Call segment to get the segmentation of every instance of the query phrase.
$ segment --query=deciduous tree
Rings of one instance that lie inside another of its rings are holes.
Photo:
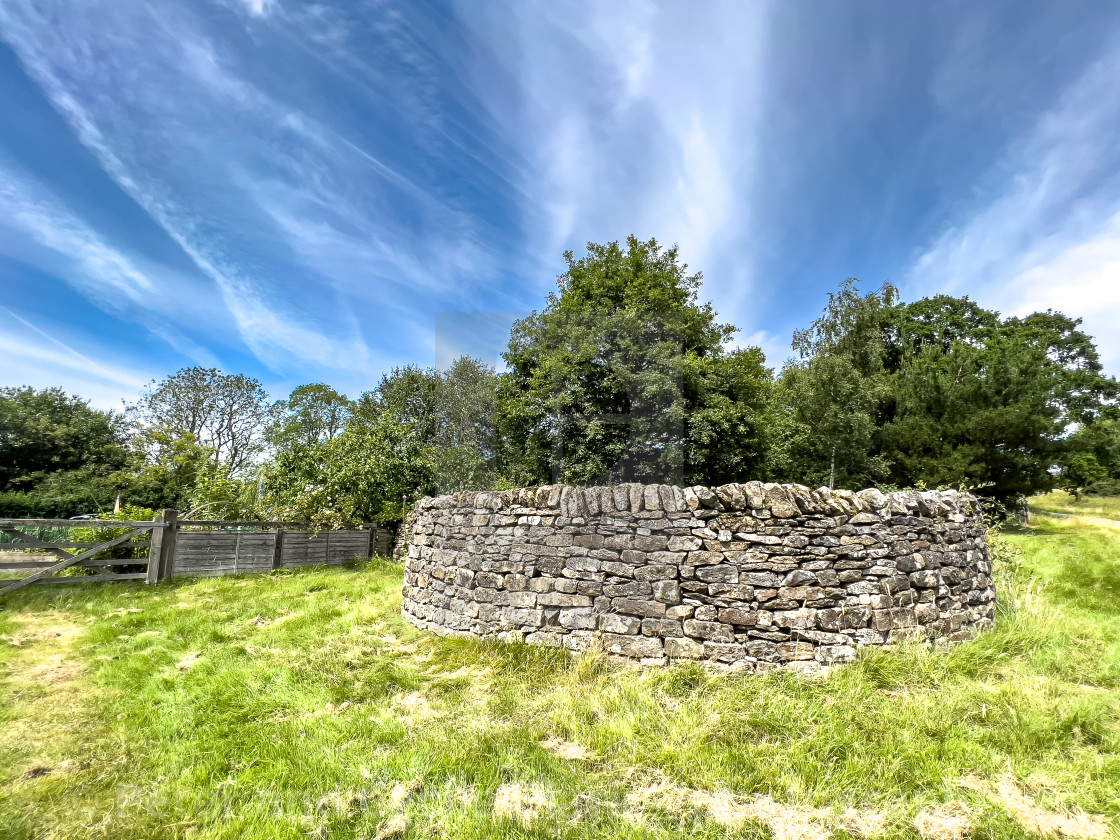
[[[580,483],[623,481],[715,483],[754,476],[761,466],[767,438],[762,423],[769,394],[769,373],[758,348],[730,351],[726,347],[737,328],[717,322],[712,305],[698,301],[702,275],[689,273],[676,248],[663,249],[654,239],[644,243],[631,235],[625,245],[588,243],[586,256],[578,259],[570,251],[564,255],[567,265],[544,309],[514,324],[505,360],[509,369],[500,385],[499,414],[504,446],[503,467],[516,483],[558,480]]]
[[[271,404],[260,382],[244,375],[223,373],[219,370],[196,367],[182,370],[153,385],[129,411],[141,427],[162,430],[168,440],[187,437],[210,450],[215,463],[224,465],[233,477],[252,464],[263,451],[265,430],[271,418]],[[163,453],[158,448],[150,453],[154,463],[163,462]]]

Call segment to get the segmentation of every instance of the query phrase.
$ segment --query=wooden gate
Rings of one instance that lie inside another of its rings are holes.
[[[29,576],[16,580],[0,580],[0,594],[33,584],[102,582],[145,579],[151,585],[174,577],[203,577],[258,572],[312,565],[339,565],[358,559],[391,552],[393,533],[370,523],[359,530],[317,531],[302,523],[250,521],[180,521],[176,510],[164,510],[151,522],[95,520],[0,519],[0,531],[16,541],[16,547],[37,549],[58,558],[47,563],[33,559],[8,561],[0,556],[0,571],[29,571]],[[49,541],[25,532],[26,528],[128,528],[128,533],[100,542]],[[99,556],[110,549],[130,543],[147,546],[147,558],[112,558]],[[57,573],[73,567],[96,568],[96,574],[58,577]],[[115,572],[113,567],[145,565],[146,571]],[[69,554],[69,550],[85,549],[79,553]]]
[[[144,579],[154,583],[162,579],[173,557],[176,511],[164,511],[149,522],[90,520],[19,519],[0,519],[0,531],[14,540],[17,547],[37,549],[58,559],[52,562],[18,560],[0,563],[0,571],[30,571],[27,577],[9,581],[0,581],[0,595],[36,583],[79,583]],[[99,529],[129,529],[127,533],[101,542],[48,541],[24,532],[24,528]],[[134,542],[148,545],[147,558],[107,558],[99,556],[110,549]],[[96,574],[56,578],[57,573],[73,567],[97,568]],[[147,571],[118,573],[112,570],[123,566],[132,566],[146,564]],[[66,549],[86,549],[72,555]]]

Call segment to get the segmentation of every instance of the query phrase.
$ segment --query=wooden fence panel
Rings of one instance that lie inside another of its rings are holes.
[[[377,528],[374,533],[373,540],[373,554],[377,556],[387,557],[392,554],[394,538],[392,532],[386,529],[381,528]]]
[[[194,577],[270,571],[275,568],[290,568],[320,565],[340,565],[369,556],[371,541],[375,554],[387,555],[391,550],[392,534],[382,529],[377,529],[372,538],[368,530],[310,532],[285,529],[277,546],[277,531],[202,531],[178,530],[175,550],[173,577]]]
[[[173,577],[198,577],[271,571],[277,532],[223,531],[182,531],[177,534],[173,572]]]
[[[294,523],[274,522],[179,521],[175,510],[164,510],[150,524],[104,520],[0,520],[0,531],[10,534],[11,547],[41,550],[26,556],[0,553],[0,572],[30,573],[26,579],[0,581],[0,591],[34,583],[79,582],[146,579],[153,584],[171,577],[198,577],[267,572],[278,568],[323,565],[340,565],[374,555],[389,556],[393,547],[393,532],[370,525],[361,530],[332,531],[284,530]],[[46,528],[135,528],[132,533],[101,543],[77,542],[46,542],[18,529],[27,527]],[[151,539],[137,542],[137,548],[145,548],[148,558],[108,558],[95,556],[103,551],[151,533]],[[95,567],[103,573],[78,577],[53,578],[46,575],[71,566]],[[109,574],[107,568],[123,566],[142,566],[146,563],[149,571]],[[66,549],[87,548],[81,555],[67,553]]]
[[[336,531],[331,533],[327,556],[327,563],[331,565],[343,564],[361,558],[368,557],[369,535],[368,531]]]
[[[306,531],[285,531],[281,555],[281,565],[287,568],[314,565],[341,565],[356,559],[368,556],[369,532],[364,531],[322,531],[315,535]]]
[[[325,553],[326,543],[321,533],[316,539],[307,531],[293,531],[285,530],[281,556],[281,567],[288,568],[322,564],[325,560]]]

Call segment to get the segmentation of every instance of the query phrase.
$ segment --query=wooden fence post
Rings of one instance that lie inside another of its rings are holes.
[[[278,527],[275,536],[274,549],[272,567],[274,570],[282,568],[283,562],[283,548],[284,532],[283,528]]]
[[[375,545],[376,525],[370,524],[366,527],[368,527],[369,536],[368,537],[366,557],[371,559],[374,555]]]
[[[161,523],[165,526],[153,528],[151,534],[147,580],[147,584],[157,584],[171,577],[174,569],[174,555],[175,551],[178,513],[176,509],[164,509],[154,517],[154,522]]]

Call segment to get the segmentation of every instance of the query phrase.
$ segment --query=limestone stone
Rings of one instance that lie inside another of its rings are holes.
[[[692,639],[684,638],[666,638],[664,644],[665,654],[671,658],[698,659],[704,656],[704,645]]]
[[[605,633],[624,634],[636,634],[640,632],[641,626],[641,618],[610,613],[598,615],[598,629]]]

